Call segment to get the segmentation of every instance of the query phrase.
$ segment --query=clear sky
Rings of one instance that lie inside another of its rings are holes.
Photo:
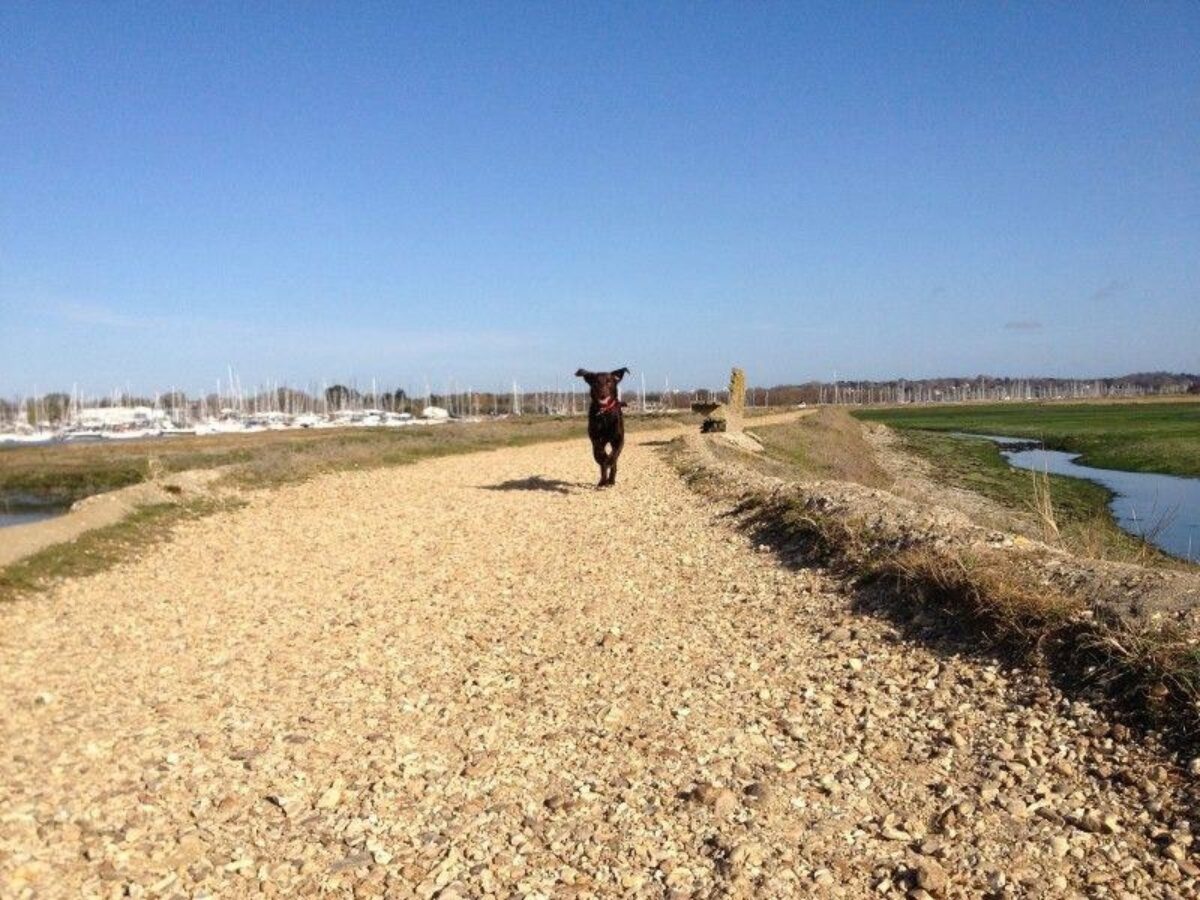
[[[652,385],[717,385],[735,362],[756,382],[988,373],[1094,375],[1158,368],[1200,370],[1200,3],[680,3],[289,3],[0,3],[0,394],[59,388],[209,389],[231,364],[245,383],[379,378],[382,384],[565,384],[576,367],[631,367]]]

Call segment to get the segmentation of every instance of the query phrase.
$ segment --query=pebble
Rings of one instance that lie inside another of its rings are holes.
[[[713,801],[713,806],[715,814],[720,818],[727,818],[735,814],[740,807],[740,802],[736,794],[731,790],[726,788],[719,791]]]
[[[917,862],[915,869],[916,885],[935,897],[941,897],[947,889],[949,881],[947,874],[941,865],[935,859],[923,858]]]

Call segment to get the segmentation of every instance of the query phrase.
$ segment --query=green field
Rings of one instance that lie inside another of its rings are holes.
[[[853,414],[864,420],[881,422],[895,428],[991,434],[1039,439],[1049,448],[1082,454],[1081,464],[1097,467],[1200,477],[1200,400],[1120,403],[1027,403],[931,406],[857,410]]]

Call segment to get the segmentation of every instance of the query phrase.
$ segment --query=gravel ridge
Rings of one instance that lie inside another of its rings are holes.
[[[654,447],[664,435],[631,435],[616,489],[599,491],[585,440],[430,460],[401,468],[340,473],[254,495],[244,507],[182,524],[172,538],[124,565],[0,609],[0,897],[390,896],[395,897],[1192,897],[1199,882],[1185,797],[1189,776],[1128,741],[1085,704],[1071,704],[1034,676],[908,641],[887,621],[857,614],[853,592],[821,571],[788,568],[729,526],[723,509],[689,492]]]

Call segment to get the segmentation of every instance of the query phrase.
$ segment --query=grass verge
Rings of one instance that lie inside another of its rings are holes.
[[[117,523],[87,532],[75,540],[51,546],[0,569],[0,603],[23,595],[45,590],[59,580],[93,574],[108,568],[148,545],[168,538],[174,526],[184,521],[236,506],[236,502],[205,499],[181,503],[164,503],[141,507]]]

